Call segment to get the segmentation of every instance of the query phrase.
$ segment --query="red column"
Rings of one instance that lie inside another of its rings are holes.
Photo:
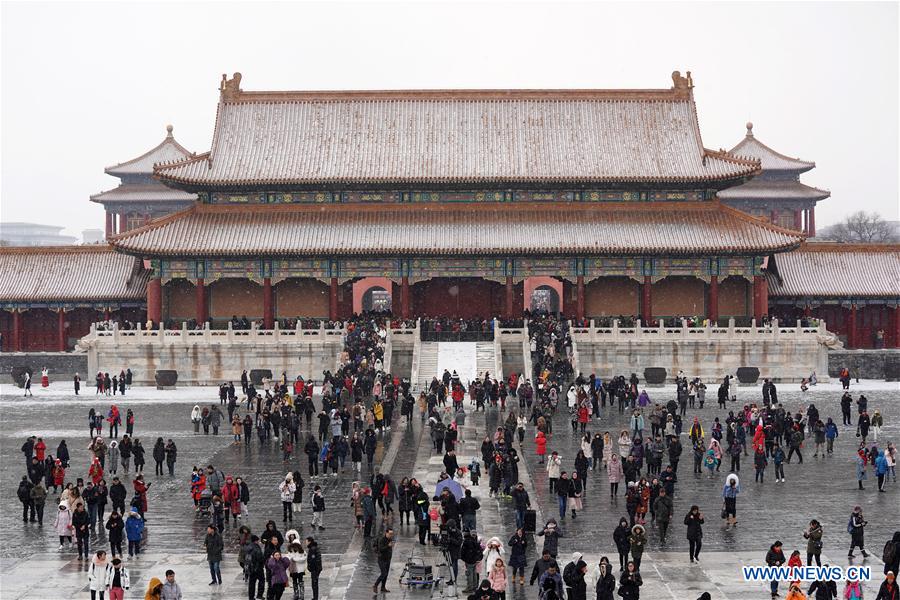
[[[892,312],[893,320],[893,326],[892,330],[893,338],[893,347],[900,348],[900,306],[896,306]]]
[[[197,278],[195,286],[195,318],[200,325],[206,322],[208,316],[207,303],[207,292],[203,278]]]
[[[107,308],[103,310],[103,319],[108,322],[111,318],[111,309]]]
[[[809,319],[811,316],[812,310],[811,312],[811,308],[808,304],[804,307],[803,311],[804,315],[805,318]]]
[[[808,213],[808,226],[809,234],[808,232],[809,237],[815,237],[816,233],[815,222],[815,207],[812,207]]]
[[[801,210],[798,209],[794,211],[794,229],[798,231],[803,231],[803,219]]]
[[[409,283],[408,276],[401,276],[401,292],[400,296],[401,304],[401,319],[409,319],[409,310],[410,306],[409,295]]]
[[[13,325],[12,350],[16,352],[22,351],[23,345],[23,331],[22,314],[18,309],[14,309],[12,314],[13,320]]]
[[[760,321],[763,315],[768,313],[768,298],[767,281],[765,276],[758,275],[754,276],[753,285],[754,309],[754,318]]]
[[[850,311],[848,327],[848,345],[851,349],[857,347],[857,305],[852,303]]]
[[[652,317],[651,276],[645,276],[643,285],[642,286],[642,301],[641,306],[642,310],[641,317],[644,325],[649,325],[652,321]]]
[[[513,281],[511,276],[507,276],[505,284],[505,309],[504,316],[507,318],[513,318],[513,302],[514,290]]]
[[[333,321],[338,319],[338,282],[337,277],[332,277],[330,283],[329,313],[329,319]]]
[[[274,302],[273,289],[271,283],[271,278],[267,277],[263,279],[263,325],[264,329],[274,329]]]
[[[717,321],[719,316],[718,303],[718,279],[716,275],[712,275],[710,279],[707,313],[707,317],[713,324]]]
[[[779,211],[777,210],[772,210],[770,216],[770,220],[773,224],[777,224],[779,216]]]
[[[67,348],[67,343],[65,329],[65,311],[61,308],[58,312],[57,335],[57,350],[60,352],[65,352]]]
[[[148,320],[153,322],[153,324],[157,326],[161,325],[162,317],[162,296],[161,281],[159,277],[154,277],[149,280],[147,287],[147,316]]]
[[[576,279],[577,292],[576,319],[581,322],[585,317],[584,278],[582,275],[578,275]]]
[[[107,211],[106,213],[106,217],[105,234],[106,238],[109,238],[116,233],[115,232],[114,220],[115,218],[114,213]]]

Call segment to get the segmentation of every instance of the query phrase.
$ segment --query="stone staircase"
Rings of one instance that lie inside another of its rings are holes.
[[[495,346],[493,341],[489,342],[476,342],[476,358],[477,378],[482,379],[486,371],[490,373],[493,378],[498,379],[502,378],[502,373],[497,373],[497,366]]]
[[[416,379],[412,382],[414,390],[421,390],[426,389],[431,382],[432,378],[437,375],[439,342],[421,342],[417,349],[417,355],[413,357],[413,372],[412,376]]]

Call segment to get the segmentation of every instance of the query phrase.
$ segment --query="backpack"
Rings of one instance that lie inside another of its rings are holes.
[[[848,522],[847,527],[847,532],[852,535],[854,529],[853,524],[853,517],[851,516]]]
[[[887,565],[891,565],[896,559],[896,546],[892,540],[890,540],[885,543],[882,554],[882,561]]]

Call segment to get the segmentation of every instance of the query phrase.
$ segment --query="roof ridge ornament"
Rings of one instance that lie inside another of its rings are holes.
[[[166,127],[167,134],[166,138],[173,138],[173,129],[174,129],[172,124],[168,124]]]
[[[226,102],[236,100],[238,96],[242,91],[240,88],[240,84],[242,76],[240,72],[235,72],[232,77],[232,79],[228,79],[226,74],[222,74],[222,77],[220,85],[220,100]]]
[[[746,132],[746,137],[750,138],[754,138],[753,129],[753,123],[749,120],[746,124],[747,134]]]
[[[693,87],[693,83],[690,70],[686,72],[686,77],[683,77],[680,72],[676,70],[672,73],[673,85],[674,83],[673,89],[680,90],[691,90]]]

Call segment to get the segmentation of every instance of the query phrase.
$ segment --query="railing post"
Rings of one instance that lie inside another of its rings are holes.
[[[324,339],[325,335],[325,325],[324,321],[320,321],[319,334],[322,339]]]
[[[802,328],[801,321],[799,318],[797,321],[796,319],[795,335],[799,336],[802,335]]]
[[[819,334],[823,334],[827,333],[827,329],[825,320],[819,320],[818,327],[818,332]]]
[[[250,337],[251,339],[254,343],[259,341],[258,338],[258,332],[257,328],[256,323],[255,321],[251,321]]]
[[[226,334],[229,345],[233,343],[234,341],[234,336],[232,324],[231,320],[230,319],[227,323],[227,332]]]
[[[180,341],[185,344],[189,343],[188,342],[187,323],[183,320],[182,325],[180,332]]]
[[[205,345],[209,346],[211,342],[211,330],[208,322],[204,322],[203,327],[203,333]],[[187,342],[187,340],[184,341]]]
[[[612,337],[615,341],[619,340],[620,335],[619,326],[619,319],[613,319],[612,332]],[[593,320],[592,323],[593,325]]]
[[[638,318],[640,319],[636,319],[635,324],[635,337],[639,339],[643,337],[643,328],[642,319]]]
[[[757,334],[757,325],[756,318],[751,319],[751,328],[750,335],[754,338]]]
[[[114,323],[113,326],[113,338],[114,344],[118,345],[119,341],[118,323]],[[140,329],[140,322],[138,325]]]
[[[735,336],[735,319],[732,317],[730,317],[728,323],[728,333],[729,339],[733,339]]]
[[[712,322],[711,318],[706,320],[705,329],[705,337],[706,339],[710,339],[712,335]]]
[[[275,341],[279,341],[280,337],[280,331],[279,322],[276,318],[273,323],[273,329],[274,333],[273,338],[274,336]]]
[[[298,339],[301,337],[302,333],[302,319],[298,319],[295,328],[296,334]]]
[[[688,331],[687,330],[688,328],[686,319],[682,318],[681,321],[682,337],[687,338]]]
[[[780,327],[778,319],[776,318],[777,319],[772,319],[771,324],[772,326],[773,336],[778,337],[780,333]]]

